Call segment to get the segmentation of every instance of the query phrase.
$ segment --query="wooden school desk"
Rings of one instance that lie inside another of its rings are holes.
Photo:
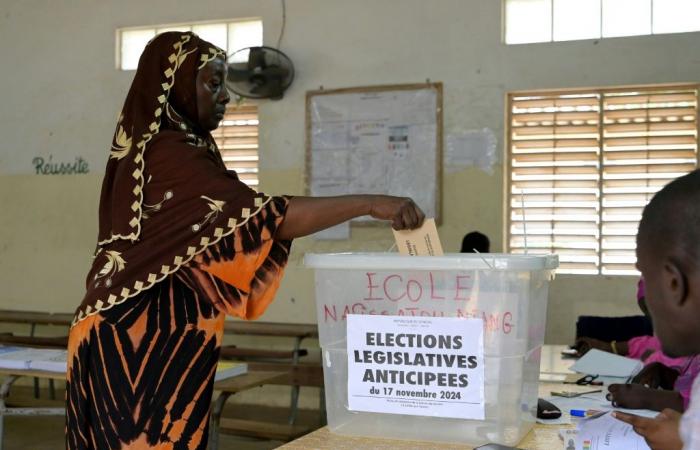
[[[5,416],[65,416],[65,407],[8,407],[6,402],[13,384],[21,377],[32,377],[51,380],[65,380],[65,374],[60,372],[54,372],[19,369],[0,369],[0,375],[3,379],[0,389],[0,450],[3,448],[4,420]],[[249,371],[243,374],[215,382],[214,389],[225,389],[227,393],[226,397],[248,389],[269,383],[280,377],[284,377],[286,373],[274,372]],[[213,411],[210,431],[211,449],[216,448],[218,441],[219,425],[228,419],[221,419],[222,403],[217,402],[213,407]]]
[[[15,382],[23,376],[32,377],[39,379],[58,380],[65,380],[65,373],[32,370],[16,369],[0,369],[0,376],[4,378],[2,385],[0,385],[0,450],[3,448],[4,420],[5,416],[61,416],[65,415],[65,408],[61,407],[7,407],[6,400],[10,393],[10,389]]]
[[[283,450],[354,450],[358,449],[369,450],[412,450],[473,449],[473,446],[446,443],[407,441],[363,437],[347,436],[331,433],[327,426],[280,447]],[[559,429],[564,428],[573,428],[575,425],[552,425],[536,424],[533,428],[516,447],[526,450],[553,450],[562,448],[563,444],[559,436]],[[574,361],[562,359],[561,352],[566,346],[545,345],[542,350],[540,370],[541,374],[569,374],[568,368]],[[539,388],[539,397],[550,397],[551,390],[584,391],[591,387],[541,381]]]

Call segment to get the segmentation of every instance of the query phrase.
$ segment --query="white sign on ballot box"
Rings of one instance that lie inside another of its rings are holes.
[[[347,315],[348,384],[348,402],[350,410],[383,413],[484,420],[484,369],[483,346],[483,319],[363,315]]]

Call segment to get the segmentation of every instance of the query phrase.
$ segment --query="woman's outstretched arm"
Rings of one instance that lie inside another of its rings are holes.
[[[332,197],[294,197],[290,200],[285,217],[276,234],[276,239],[292,239],[308,235],[336,225],[360,216],[369,215],[376,219],[391,221],[393,228],[398,230],[418,228],[422,223],[425,215],[421,210],[410,198],[381,195],[348,195]]]

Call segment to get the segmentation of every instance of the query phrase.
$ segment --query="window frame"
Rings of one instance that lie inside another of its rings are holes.
[[[507,17],[508,3],[513,0],[502,0],[501,5],[502,43],[506,45],[517,45],[540,44],[559,42],[571,42],[591,40],[610,39],[629,37],[656,36],[671,34],[700,33],[700,23],[697,30],[678,30],[671,31],[655,32],[654,28],[655,18],[655,2],[659,2],[664,0],[650,0],[650,25],[649,33],[627,34],[611,36],[604,36],[604,9],[603,0],[599,0],[600,4],[600,14],[597,37],[573,39],[555,39],[554,31],[555,29],[555,0],[550,0],[550,22],[549,39],[545,40],[535,40],[524,42],[508,42],[507,38],[508,32],[508,19]]]
[[[505,134],[505,164],[503,164],[504,188],[504,225],[503,232],[505,253],[512,253],[511,238],[511,232],[513,223],[512,216],[513,209],[512,202],[514,197],[512,176],[513,172],[513,101],[514,97],[533,96],[559,96],[589,93],[601,94],[599,102],[603,104],[603,94],[619,93],[643,91],[680,90],[695,90],[696,94],[695,119],[695,143],[696,147],[695,160],[695,169],[700,168],[700,83],[663,83],[661,84],[627,85],[623,86],[561,89],[520,90],[507,92],[505,98],[506,111],[504,128]],[[603,193],[604,147],[605,139],[603,133],[604,124],[602,119],[605,111],[602,107],[598,112],[599,116],[598,129],[599,144],[598,167],[598,210],[599,220],[598,224],[599,232],[597,239],[599,260],[596,274],[579,274],[564,272],[558,272],[568,276],[602,276],[606,277],[617,276],[638,276],[638,274],[607,274],[603,273],[604,264],[602,259],[603,249],[602,243],[603,239],[602,231],[603,223],[604,197]]]
[[[118,27],[115,31],[115,69],[121,72],[132,72],[136,69],[122,69],[123,32],[128,31],[153,30],[155,36],[159,29],[168,28],[188,27],[212,25],[225,25],[227,32],[227,45],[231,39],[230,32],[232,24],[241,23],[258,22],[263,27],[262,17],[249,17],[224,20],[216,20],[160,24],[124,27]],[[259,103],[248,99],[238,104],[233,97],[231,102],[227,107],[224,118],[219,128],[212,133],[217,144],[221,143],[220,153],[223,159],[226,155],[227,151],[223,149],[225,128],[223,122],[239,108],[243,108],[247,110],[254,109],[256,124],[247,126],[256,126],[255,137],[256,141],[255,148],[255,183],[249,184],[247,180],[241,179],[241,181],[253,189],[258,190],[260,181],[260,156],[259,147],[260,124]],[[232,165],[224,161],[229,171],[236,171]],[[238,178],[250,178],[241,171]],[[263,45],[263,35],[261,31],[260,45]],[[226,48],[229,58],[232,53],[230,49]],[[222,136],[217,137],[218,133]]]
[[[228,34],[230,24],[246,22],[258,22],[263,25],[262,17],[249,17],[245,18],[240,18],[221,20],[212,20],[158,24],[117,27],[115,30],[115,68],[120,71],[125,72],[133,71],[136,69],[122,69],[122,40],[123,32],[128,31],[132,31],[153,30],[156,36],[158,29],[167,28],[189,27],[207,25],[226,25]],[[228,47],[226,49],[228,56],[231,56]],[[264,40],[265,39],[261,39],[261,45]],[[263,29],[263,37],[264,35],[264,27]]]

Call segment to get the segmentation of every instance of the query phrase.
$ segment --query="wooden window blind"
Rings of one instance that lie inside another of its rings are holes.
[[[240,180],[256,190],[259,182],[258,175],[258,135],[259,123],[257,106],[250,104],[242,105],[229,105],[220,126],[211,133],[218,145],[227,168],[237,173]]]
[[[698,132],[697,107],[698,85],[628,88],[564,92],[516,93],[509,95],[509,139],[508,240],[509,250],[515,253],[540,253],[557,253],[560,258],[560,272],[579,274],[635,274],[635,238],[642,210],[651,197],[665,184],[697,167]]]

